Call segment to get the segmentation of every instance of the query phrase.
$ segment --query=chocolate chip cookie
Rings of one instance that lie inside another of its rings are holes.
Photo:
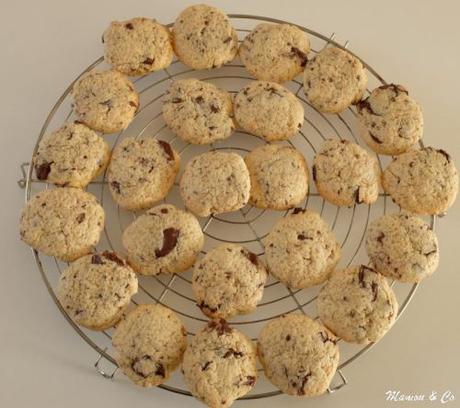
[[[378,341],[391,327],[395,321],[398,311],[398,306],[396,296],[385,278],[373,269],[366,266],[361,265],[349,267],[343,270],[336,270],[321,289],[318,296],[317,305],[320,320],[336,335],[351,343],[365,344]]]
[[[284,140],[296,134],[303,125],[304,117],[304,111],[302,105],[295,95],[282,86],[274,82],[258,81],[253,81],[237,93],[234,103],[235,109],[235,118],[239,126],[247,132],[260,137],[267,141]]]
[[[244,39],[239,49],[239,55],[248,72],[257,79],[281,83],[292,79],[302,72],[308,60],[307,55],[310,50],[310,43],[306,33],[295,26],[287,24],[277,24],[261,23],[254,28]]]
[[[145,138],[137,139],[133,137],[127,137],[116,145],[107,172],[107,178],[110,192],[115,202],[121,207],[128,210],[136,210],[148,208],[166,196],[173,185],[180,166],[180,156],[167,142],[153,138]]]
[[[229,327],[225,320],[215,320],[210,322],[200,331],[193,338],[184,354],[183,365],[184,378],[188,388],[195,397],[210,407],[216,407],[225,408],[231,406],[236,399],[245,395],[254,387],[257,378],[256,353],[254,345],[244,334],[233,328]]]
[[[116,351],[116,360],[123,373],[129,377],[135,384],[145,387],[152,387],[166,382],[172,373],[180,364],[182,357],[187,345],[187,333],[179,317],[171,310],[159,304],[137,305],[117,326],[111,340]]]
[[[265,374],[272,383],[284,393],[297,396],[315,396],[325,393],[336,371],[339,360],[339,350],[336,337],[323,326],[305,315],[299,314],[287,314],[272,320],[263,327],[258,339],[258,355],[264,369]]]
[[[213,84],[195,79],[182,79],[173,82],[170,87],[164,99],[163,106],[163,117],[168,127],[182,139],[187,142],[194,144],[207,144],[228,138],[232,133],[235,127],[233,120],[233,108],[231,95],[226,91],[217,87]]]
[[[128,261],[137,272],[146,275],[156,275],[160,273],[176,273],[185,271],[192,266],[204,243],[204,238],[200,224],[194,216],[169,204],[163,204],[152,208],[138,218],[125,229],[122,239],[125,248],[128,254]]]
[[[60,276],[57,293],[58,298],[63,308],[76,323],[90,329],[97,330],[105,330],[117,323],[129,304],[132,296],[137,292],[138,284],[136,275],[126,262],[113,252],[106,251],[99,254],[91,254],[80,258],[72,263]]]

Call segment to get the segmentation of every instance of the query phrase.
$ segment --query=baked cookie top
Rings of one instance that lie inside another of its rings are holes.
[[[165,197],[173,185],[180,166],[180,158],[177,152],[166,142],[152,137],[139,139],[132,137],[127,137],[115,146],[107,173],[107,178],[110,192],[115,202],[121,207],[128,210],[136,210],[148,208]]]
[[[180,61],[186,65],[194,69],[204,69],[217,68],[234,59],[238,50],[238,40],[236,32],[231,23],[227,15],[219,9],[203,4],[191,6],[182,11],[177,18],[174,24],[173,31],[173,42],[174,50]]]
[[[217,408],[225,408],[230,406],[236,399],[245,395],[254,387],[257,378],[256,353],[254,345],[244,334],[233,328],[229,327],[225,320],[212,320],[195,335],[184,354],[182,367],[186,384],[193,395],[210,407]]]
[[[307,55],[310,50],[310,43],[306,33],[295,26],[288,24],[277,24],[261,23],[254,28],[244,39],[239,49],[239,55],[248,72],[257,79],[281,83],[292,79],[302,72],[307,62]]]
[[[262,81],[253,81],[237,93],[234,103],[235,109],[235,118],[239,126],[244,130],[254,135],[261,137],[267,141],[284,140],[296,134],[303,125],[304,117],[304,111],[302,105],[293,93],[277,83]]]
[[[31,198],[23,209],[20,218],[20,231],[21,239],[30,246],[50,256],[54,256],[64,261],[72,261],[89,253],[98,242],[104,226],[104,211],[94,195],[79,189],[63,187],[63,188],[50,189],[42,191]]]
[[[286,145],[268,144],[256,148],[249,153],[245,158],[245,162],[248,168],[251,180],[251,188],[250,203],[256,207],[280,210],[288,209],[300,204],[304,199],[308,191],[308,170],[306,162],[302,154],[294,148]]]
[[[398,312],[398,305],[396,297],[384,276],[377,273],[374,269],[362,265],[349,267],[343,270],[336,270],[319,292],[317,306],[320,319],[331,331],[348,342],[362,344],[378,341],[391,327],[395,320]]]
[[[341,256],[341,248],[330,228],[322,218],[315,212],[298,208],[286,216],[279,219],[264,241],[267,266],[271,274],[292,289],[299,289],[314,286],[326,280]]]
[[[204,243],[204,238],[200,224],[194,216],[188,212],[181,210],[170,204],[162,204],[148,210],[145,214],[141,215],[125,229],[122,239],[123,245],[127,251],[129,264],[139,273],[146,275],[156,275],[160,273],[173,273],[182,272],[192,266]]]
[[[456,198],[458,190],[459,179],[457,170],[450,155],[443,150],[429,147],[418,150],[413,150],[395,157],[382,174],[382,184],[384,189],[401,208],[417,214],[424,215],[439,214],[445,212],[452,205]]]
[[[245,314],[254,310],[262,297],[267,275],[265,267],[256,255],[240,245],[234,244],[223,244],[214,248],[195,264],[192,280],[192,286],[198,306],[206,316],[214,318],[229,318],[238,314]]]
[[[337,340],[331,332],[319,323],[305,315],[297,314],[287,314],[272,320],[263,327],[258,339],[258,354],[267,378],[278,388],[286,394],[300,396],[314,396],[322,394],[326,391],[336,371],[339,360],[339,349],[336,344]]]
[[[373,90],[371,94],[365,99],[357,103],[358,119],[361,125],[360,134],[363,139],[371,149],[380,154],[393,155],[398,155],[408,150],[421,139],[423,131],[423,118],[420,106],[408,95],[408,91],[401,85],[390,84],[381,86]]]
[[[341,140],[329,139],[324,142],[319,151],[315,156],[312,170],[315,183],[319,193],[322,197],[334,204],[340,206],[350,206],[363,203],[370,204],[376,201],[378,197],[380,181],[380,171],[377,160],[364,149],[358,145],[347,140]]]
[[[129,125],[133,118],[139,107],[139,97],[132,84],[124,75],[117,71],[113,70],[105,71],[92,71],[83,75],[74,85],[71,93],[74,99],[74,109],[78,119],[92,129],[98,131],[105,133],[114,133],[123,130]]]
[[[171,310],[159,304],[146,304],[138,306],[125,317],[117,326],[112,338],[112,342],[116,352],[116,360],[123,373],[129,377],[136,384],[145,387],[155,386],[166,382],[172,373],[180,364],[182,357],[187,345],[187,333],[179,317]]]
[[[34,167],[37,179],[61,186],[77,187],[84,188],[98,175],[104,170],[108,163],[110,158],[110,150],[108,144],[92,130],[80,123],[66,123],[55,131],[46,135],[41,139],[33,159]]]
[[[168,127],[182,139],[187,142],[194,144],[207,144],[228,138],[232,134],[235,127],[233,120],[233,107],[231,95],[226,91],[217,87],[213,84],[195,79],[182,79],[173,82],[170,87],[164,99],[163,106],[163,117]]]
[[[168,67],[171,63],[173,58],[173,51],[171,35],[167,27],[150,18],[139,17],[123,21],[113,21],[105,31],[102,38],[105,48],[104,60],[115,69],[127,75],[142,75]]]
[[[249,200],[250,190],[250,178],[248,170],[241,156],[235,153],[222,152],[218,151],[211,151],[194,157],[186,165],[180,183],[180,192],[183,200],[187,208],[195,214],[202,217],[228,212],[235,211],[245,206]]]
[[[99,330],[104,330],[112,326],[121,318],[124,311],[129,304],[132,296],[137,292],[138,284],[136,275],[126,262],[113,252],[105,251],[100,254],[91,254],[80,258],[73,262],[60,276],[57,293],[60,303],[73,320],[79,324],[90,329]]]
[[[317,109],[322,112],[337,113],[341,112],[354,103],[358,102],[361,98],[367,86],[367,75],[365,69],[359,59],[355,57],[348,52],[336,47],[328,47],[319,52],[315,57],[308,61],[305,67],[303,81],[305,94],[309,102]]]
[[[366,249],[371,262],[377,271],[387,277],[404,282],[415,283],[432,274],[437,268],[439,261],[439,253],[437,237],[433,230],[421,218],[405,213],[397,213],[383,216],[372,222],[368,229],[366,239]]]

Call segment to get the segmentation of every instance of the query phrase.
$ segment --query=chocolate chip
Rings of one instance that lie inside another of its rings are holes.
[[[225,354],[224,353],[223,358],[228,358],[232,356],[236,358],[239,358],[244,356],[244,353],[242,352],[237,351],[232,348],[229,348]]]
[[[229,43],[232,39],[232,37],[228,37],[224,40],[223,41],[224,45],[225,44]]]
[[[300,64],[302,67],[306,67],[305,66],[308,61],[307,55],[302,51],[296,47],[291,47],[291,54],[294,56],[298,57],[300,60]]]
[[[375,302],[377,298],[378,294],[378,284],[376,282],[372,282],[371,284],[371,288],[373,295],[372,302]]]
[[[309,239],[311,240],[312,238],[307,236],[303,234],[298,234],[297,239],[300,240],[305,240]]]
[[[256,381],[256,377],[254,376],[246,376],[246,380],[242,385],[254,386],[254,385]]]
[[[46,180],[51,170],[51,163],[46,162],[35,167],[35,169],[37,177],[40,180]]]
[[[113,105],[112,106],[112,102],[111,99],[109,99],[102,102],[99,102],[100,105],[103,105],[107,107],[109,111],[111,109]]]
[[[441,149],[440,149],[436,150],[436,151],[444,156],[449,164],[451,161],[451,156],[445,151]]]
[[[317,180],[316,166],[314,165],[313,164],[312,171],[312,176],[314,181],[316,182]]]
[[[156,58],[151,58],[150,57],[146,58],[146,59],[142,61],[142,64],[148,65],[152,65],[154,63],[155,59]]]
[[[157,367],[155,373],[155,375],[159,376],[163,378],[165,378],[165,371],[164,367],[162,363],[157,363]]]
[[[209,311],[211,313],[216,313],[218,309],[218,307],[212,307],[208,305],[203,301],[200,303],[196,305],[202,310],[205,309]]]
[[[129,105],[133,107],[136,107],[137,109],[138,106],[135,102],[131,101],[129,101]]]
[[[286,341],[290,341],[291,340],[291,336],[289,334],[287,335],[286,335],[285,339]]]
[[[241,250],[241,253],[252,263],[256,266],[258,266],[258,260],[257,256],[253,253],[249,251],[243,250]]]
[[[208,329],[213,330],[217,331],[218,335],[221,336],[227,333],[231,333],[232,329],[224,319],[218,319],[220,320],[216,320],[210,321],[208,324]]]
[[[384,143],[373,134],[373,133],[369,132],[369,134],[373,141],[374,140],[377,144],[381,144]]]
[[[149,374],[145,374],[141,369],[140,363],[143,361],[149,360],[150,361],[151,360],[151,356],[147,355],[143,355],[145,356],[135,358],[132,362],[131,364],[131,368],[134,373],[143,378],[147,378]]]
[[[125,28],[131,30],[135,29],[134,28],[133,24],[131,23],[127,23],[126,25],[125,23]]]
[[[204,98],[201,96],[199,96],[195,98],[195,101],[199,104],[203,103],[204,102]]]
[[[168,209],[164,208],[163,208],[159,211],[164,214],[168,213]]]
[[[165,256],[171,252],[173,250],[177,243],[177,241],[180,231],[174,228],[168,228],[164,230],[163,231],[163,244],[161,249],[155,249],[155,254],[157,258],[160,258]]]
[[[76,218],[77,223],[80,224],[85,220],[86,214],[84,213],[80,213]]]
[[[202,371],[206,371],[208,367],[209,367],[212,362],[211,361],[207,361],[202,367]]]
[[[169,143],[165,142],[166,141],[159,140],[158,142],[165,152],[168,157],[168,161],[173,161],[174,159],[174,153]]]
[[[360,191],[360,187],[359,187],[355,190],[354,195],[354,199],[357,204],[361,204],[363,201],[360,200],[360,194],[359,196]]]
[[[376,239],[380,244],[383,244],[383,239],[385,236],[385,235],[382,231]]]
[[[358,279],[360,284],[360,286],[364,288],[366,285],[365,286],[364,275],[364,269],[360,268],[358,275]]]
[[[98,264],[102,265],[105,264],[102,259],[100,255],[96,254],[94,254],[91,259],[91,264]]]
[[[306,210],[299,207],[298,207],[294,208],[294,209],[292,213],[293,214],[305,213]]]
[[[391,83],[392,84],[388,84],[380,86],[378,89],[384,90],[385,89],[392,89],[398,96],[400,92],[406,93],[404,94],[408,95],[408,91],[403,87],[399,85]]]
[[[217,113],[220,112],[220,108],[219,107],[212,104],[211,103],[210,108],[213,113]]]
[[[359,112],[363,111],[361,110],[366,110],[371,114],[376,116],[380,116],[382,115],[377,115],[375,111],[374,112],[369,102],[368,103],[368,99],[364,99],[366,100],[362,100],[357,103],[356,106]]]
[[[173,97],[171,102],[175,104],[183,102],[183,99],[177,97]]]
[[[326,344],[324,343],[330,342],[334,344],[334,346],[337,342],[337,340],[332,340],[334,339],[329,338],[328,334],[323,332],[319,332],[320,335],[323,343]]]
[[[310,370],[306,375],[302,377],[301,384],[298,390],[298,395],[305,395],[305,393],[304,388],[312,374]]]
[[[113,181],[110,183],[112,188],[119,194],[121,194],[121,188],[120,183],[116,181]]]
[[[102,254],[103,257],[118,264],[118,265],[123,266],[125,265],[125,262],[117,256],[114,252],[108,251],[104,251]]]

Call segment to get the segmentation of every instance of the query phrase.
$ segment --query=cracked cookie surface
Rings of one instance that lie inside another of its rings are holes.
[[[299,289],[313,286],[325,281],[340,258],[341,251],[340,246],[332,231],[319,214],[310,210],[303,210],[299,208],[286,216],[279,219],[264,241],[267,264],[270,273],[275,277],[292,289]]]
[[[308,191],[308,170],[306,162],[302,154],[294,148],[286,145],[268,144],[256,148],[249,153],[245,158],[245,162],[248,168],[251,180],[251,186],[250,203],[256,207],[279,210],[284,210],[294,207],[302,202]]]
[[[239,154],[215,151],[211,151],[194,157],[186,164],[184,172],[180,181],[180,192],[183,200],[187,208],[195,214],[202,217],[208,216],[212,214],[217,214],[235,211],[245,206],[249,200],[250,190],[250,179],[249,172],[243,159]]]
[[[77,123],[66,123],[55,131],[44,136],[41,140],[33,160],[35,172],[38,179],[61,186],[77,187],[84,188],[98,175],[104,171],[110,159],[110,148],[103,138],[98,135],[92,130],[83,124]]]
[[[336,344],[337,340],[331,332],[319,323],[305,315],[297,314],[286,314],[271,321],[264,326],[258,338],[258,354],[267,378],[278,388],[286,394],[300,396],[314,396],[323,394],[327,389],[336,371],[339,360],[339,349]]]
[[[75,83],[71,92],[74,100],[75,112],[80,121],[92,129],[98,131],[105,133],[114,133],[123,130],[129,125],[133,118],[139,107],[139,97],[132,84],[124,75],[117,71],[113,70],[105,71],[92,71],[85,74]]]
[[[310,50],[310,43],[306,34],[301,30],[293,25],[285,24],[277,24],[261,23],[254,28],[244,39],[239,48],[239,55],[248,72],[257,79],[281,83],[292,79],[302,72],[307,62],[307,55]]]
[[[192,266],[204,243],[204,238],[201,227],[198,221],[193,215],[170,204],[162,204],[150,209],[144,214],[140,216],[125,229],[122,239],[123,244],[128,254],[128,261],[137,272],[146,275],[156,275],[160,273],[175,273],[182,272]]]
[[[225,90],[221,89],[210,83],[193,79],[182,79],[173,82],[170,87],[164,99],[163,106],[163,117],[168,127],[182,139],[187,142],[194,144],[207,144],[228,138],[233,133],[235,126],[233,120],[233,107],[231,95]]]
[[[182,367],[186,384],[193,395],[211,408],[227,408],[238,398],[248,393],[254,386],[258,375],[256,365],[256,353],[255,348],[250,339],[236,329],[229,327],[225,320],[213,320],[197,333],[190,343],[184,355]]]
[[[401,85],[390,84],[381,86],[373,90],[369,97],[357,103],[358,118],[360,125],[360,134],[362,138],[372,150],[380,154],[393,155],[398,155],[408,150],[416,143],[420,140],[423,132],[423,118],[420,106],[408,95],[408,91]]]
[[[173,57],[173,52],[171,35],[167,27],[150,18],[137,17],[132,19],[123,21],[113,21],[105,31],[102,37],[105,49],[104,57],[106,62],[111,65],[114,69],[127,75],[143,75],[148,73],[166,68],[171,64]]]
[[[319,293],[317,301],[317,308],[320,320],[327,327],[336,335],[351,343],[365,344],[379,340],[392,326],[398,313],[398,306],[396,297],[384,276],[377,273],[374,269],[362,265],[358,266],[352,266],[342,270],[335,270]]]
[[[97,244],[104,226],[104,211],[94,195],[76,188],[62,187],[63,188],[50,189],[42,191],[31,198],[23,209],[20,218],[20,231],[21,239],[30,246],[50,256],[54,256],[64,261],[72,261],[91,252],[92,248]]]
[[[121,207],[128,210],[136,210],[148,208],[166,196],[173,185],[180,166],[180,158],[177,152],[167,142],[150,137],[150,138],[137,139],[133,137],[127,137],[115,146],[107,173],[107,178],[110,192],[115,202]]]
[[[227,15],[219,9],[203,4],[191,6],[182,11],[175,21],[173,29],[173,42],[174,50],[180,61],[186,65],[194,69],[206,69],[217,68],[234,59],[238,50],[238,37]]]
[[[91,254],[80,258],[73,262],[60,276],[57,293],[59,301],[65,310],[76,323],[90,329],[97,330],[104,330],[114,325],[121,318],[123,313],[130,302],[131,297],[137,292],[138,284],[136,275],[126,262],[113,252],[106,251],[99,254]]]
[[[394,158],[384,171],[382,175],[382,184],[384,189],[401,208],[417,214],[424,215],[440,214],[448,210],[455,200],[457,195],[459,181],[458,172],[449,154],[442,150],[428,147],[422,149],[409,151]]]
[[[317,109],[322,112],[335,113],[341,112],[354,103],[358,102],[361,98],[367,86],[367,75],[365,69],[359,59],[347,52],[336,47],[328,47],[319,52],[315,57],[308,61],[305,67],[303,79],[304,89],[305,94],[309,102]]]
[[[258,81],[253,81],[237,93],[234,103],[235,108],[235,120],[242,129],[254,135],[261,137],[267,141],[284,140],[296,134],[302,126],[304,121],[304,111],[302,105],[293,93],[282,86],[274,82]]]
[[[380,181],[380,171],[377,160],[364,149],[358,145],[347,140],[342,140],[328,139],[323,144],[314,159],[312,172],[315,183],[319,193],[322,197],[334,204],[340,206],[350,206],[363,203],[370,204],[376,201],[378,197]]]
[[[111,339],[116,352],[116,360],[123,373],[129,377],[135,384],[145,387],[152,387],[166,382],[174,370],[179,366],[187,344],[187,333],[179,317],[171,310],[159,304],[137,305],[117,326]]]
[[[239,314],[247,314],[254,310],[262,298],[267,275],[265,267],[256,255],[240,245],[234,244],[223,244],[214,248],[195,264],[192,280],[192,287],[198,307],[208,316],[214,318],[229,318]]]
[[[439,254],[438,241],[435,233],[421,218],[405,213],[397,213],[383,216],[372,222],[367,230],[366,243],[367,252],[374,268],[384,276],[404,282],[416,283],[432,274],[437,268],[439,261]]]

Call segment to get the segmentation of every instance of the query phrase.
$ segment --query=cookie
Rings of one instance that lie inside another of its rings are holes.
[[[129,304],[132,296],[137,292],[138,282],[135,274],[125,261],[120,258],[113,252],[106,251],[101,254],[94,254],[81,257],[71,264],[60,276],[57,293],[58,298],[62,306],[70,317],[78,324],[93,330],[105,330],[117,323]]]
[[[237,93],[234,103],[235,109],[235,118],[240,127],[247,132],[260,137],[268,141],[285,140],[296,134],[303,125],[304,117],[304,111],[302,105],[295,95],[282,86],[273,82],[257,81],[253,81]]]
[[[182,11],[175,21],[173,29],[173,42],[174,50],[177,56],[182,63],[194,69],[206,69],[217,68],[234,59],[238,50],[238,40],[236,32],[231,23],[227,15],[219,9],[203,4],[191,6]]]
[[[234,130],[232,98],[228,92],[209,83],[195,79],[183,79],[172,82],[172,83],[164,99],[163,106],[163,118],[168,127],[182,139],[188,143],[197,144],[207,144],[228,138]]]
[[[131,311],[117,326],[111,339],[116,352],[116,360],[123,373],[129,377],[135,384],[145,387],[155,386],[166,382],[174,370],[180,365],[187,343],[187,333],[179,317],[171,310],[159,304],[138,305],[133,311]]]
[[[313,177],[319,194],[326,200],[338,206],[351,206],[364,203],[369,204],[373,203],[378,199],[380,180],[380,171],[377,160],[364,149],[358,145],[347,140],[328,139],[323,144],[319,152],[315,155],[312,169]]]
[[[105,169],[110,159],[110,149],[107,143],[91,129],[84,125],[79,123],[66,123],[57,130],[44,136],[40,141],[37,151],[34,156],[33,163],[37,179],[61,186],[77,187],[84,188]]]
[[[62,188],[44,190],[32,197],[23,209],[20,218],[20,238],[31,247],[48,255],[53,256],[63,261],[72,261],[91,252],[92,248],[97,244],[104,226],[104,211],[93,194],[75,188],[62,187]]]
[[[390,84],[381,86],[373,90],[369,97],[357,103],[357,115],[360,125],[359,132],[361,137],[372,150],[380,154],[391,155],[398,155],[410,149],[421,139],[423,131],[423,118],[420,106],[408,95],[408,91],[401,85]]]
[[[313,107],[322,112],[334,113],[338,113],[343,111],[352,104],[358,102],[362,97],[367,85],[367,75],[365,69],[360,60],[346,51],[336,47],[328,47],[319,52],[315,57],[307,62],[304,73],[303,82],[305,95]]]
[[[250,204],[259,208],[282,210],[288,209],[300,204],[304,199],[308,191],[308,170],[306,162],[302,154],[294,148],[286,145],[268,144],[256,148],[249,153],[245,158],[245,162],[248,168],[251,181]]]
[[[292,79],[302,72],[307,62],[307,55],[310,50],[310,43],[306,34],[296,26],[285,24],[277,24],[261,23],[254,28],[244,39],[239,49],[239,55],[248,72],[257,79],[267,81],[271,81],[280,83]]]
[[[437,237],[433,230],[421,218],[404,213],[386,215],[379,218],[371,223],[368,229],[366,239],[366,249],[373,266],[378,272],[385,276],[399,281],[413,283],[418,282],[430,275],[436,270],[439,262],[439,253]]]
[[[365,344],[378,341],[391,327],[395,321],[398,311],[397,299],[393,291],[384,277],[371,268],[362,265],[349,267],[343,270],[336,270],[321,289],[318,296],[317,305],[320,320],[336,335],[349,343]]]
[[[385,192],[389,194],[395,203],[404,209],[417,214],[424,215],[442,214],[452,205],[456,198],[458,190],[459,179],[457,170],[450,155],[443,150],[427,147],[419,150],[413,150],[395,157],[382,174],[382,184]]]
[[[265,283],[267,279],[267,272],[265,267],[255,254],[240,245],[230,243],[219,245],[207,253],[205,257],[195,264],[192,280],[192,286],[197,304],[204,314],[212,318],[229,318],[239,314],[247,314],[254,310],[262,298]]]
[[[183,200],[187,208],[195,214],[202,217],[208,216],[212,214],[217,214],[235,211],[245,206],[249,200],[250,190],[250,178],[248,170],[242,158],[239,154],[215,151],[212,151],[196,156],[189,161],[186,166],[180,182],[180,192]]]
[[[125,229],[122,238],[123,245],[128,254],[128,261],[137,272],[146,275],[156,275],[160,273],[176,273],[185,271],[192,266],[204,243],[204,238],[200,224],[194,216],[169,204],[162,204],[150,209],[144,214],[140,216]]]
[[[145,138],[139,139],[132,137],[127,137],[116,145],[107,172],[107,178],[111,194],[115,202],[121,207],[128,210],[136,210],[150,208],[153,204],[166,197],[173,185],[180,166],[180,158],[177,152],[167,142],[153,138]]]
[[[257,378],[256,359],[256,351],[250,339],[236,329],[229,327],[225,320],[215,320],[210,322],[200,331],[196,334],[185,352],[182,367],[186,384],[193,395],[211,408],[225,408],[231,406],[234,400],[247,394],[254,386]]]
[[[323,326],[305,315],[297,314],[287,314],[272,320],[264,326],[259,336],[257,349],[260,360],[264,368],[265,374],[272,384],[286,394],[298,396],[315,396],[325,393],[336,371],[339,360],[339,350],[336,337]]]
[[[105,133],[114,133],[125,129],[130,123],[134,117],[139,107],[139,97],[132,84],[124,75],[114,70],[109,70],[105,71],[91,71],[82,76],[74,85],[71,93],[74,100],[74,110],[79,120],[92,129],[98,131]]]
[[[166,68],[171,64],[173,57],[173,50],[171,36],[168,28],[159,23],[154,19],[138,17],[129,20],[121,21],[113,21],[105,31],[102,37],[105,49],[104,56],[105,61],[118,71],[128,75],[143,75],[148,73]]]
[[[340,258],[341,248],[335,236],[326,223],[318,214],[310,210],[303,210],[297,207],[293,212],[278,220],[264,241],[266,260],[269,271],[272,275],[292,289],[306,288],[316,285],[325,281]]]

